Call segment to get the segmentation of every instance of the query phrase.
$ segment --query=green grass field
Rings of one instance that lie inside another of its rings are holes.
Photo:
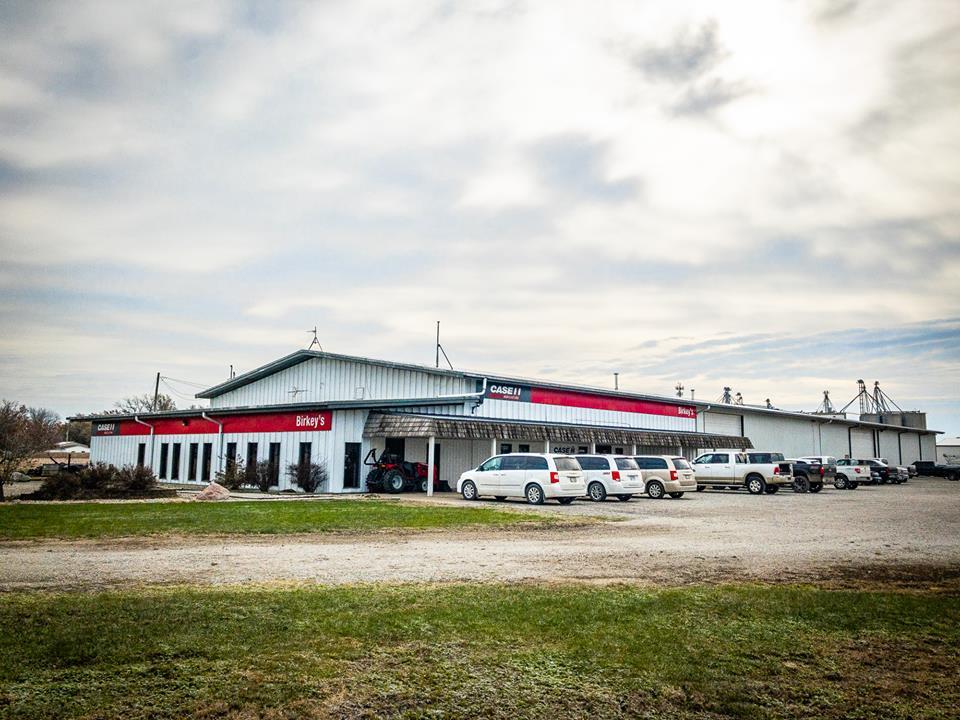
[[[9,593],[0,597],[0,716],[8,718],[291,718],[295,717],[512,718],[800,718],[955,718],[960,702],[960,598],[935,594],[829,591],[803,587],[738,586],[647,591],[622,587],[498,585],[423,585],[241,590],[159,589],[82,594]]]
[[[273,534],[369,531],[394,528],[411,529],[441,528],[473,525],[496,526],[551,524],[564,521],[552,516],[507,511],[485,507],[472,508],[409,505],[388,501],[364,500],[333,500],[329,501],[264,501],[208,503],[42,504],[0,504],[0,539],[10,540],[36,538],[92,538],[173,534]]]

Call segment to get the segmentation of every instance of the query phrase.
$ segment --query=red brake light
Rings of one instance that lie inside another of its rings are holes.
[[[855,467],[854,469],[855,473],[860,474],[861,471],[859,467]]]
[[[612,476],[611,476],[613,480],[620,481],[621,477],[621,474],[619,470],[613,470],[612,472]]]
[[[825,473],[825,468],[822,466],[821,466],[820,470],[820,474],[822,477]]]
[[[780,469],[779,466],[775,466],[773,472],[776,476],[777,475],[780,473]]]
[[[676,470],[671,470],[670,473],[670,477],[671,481],[676,481],[678,478],[678,474]]]
[[[555,471],[551,471],[550,474],[550,483],[553,484],[558,483],[560,482],[559,473],[560,472]]]

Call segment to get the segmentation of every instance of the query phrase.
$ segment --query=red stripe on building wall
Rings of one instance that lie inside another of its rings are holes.
[[[533,403],[572,407],[666,416],[688,418],[692,419],[696,417],[696,409],[692,406],[678,405],[593,394],[534,387],[531,391],[530,401]]]
[[[320,412],[276,413],[266,413],[245,415],[211,416],[223,424],[223,433],[303,432],[329,431],[332,426],[332,414],[329,410]],[[217,423],[197,417],[182,417],[145,421],[154,426],[155,435],[214,434],[220,432]],[[120,436],[150,435],[150,428],[131,420],[122,420],[120,424]]]

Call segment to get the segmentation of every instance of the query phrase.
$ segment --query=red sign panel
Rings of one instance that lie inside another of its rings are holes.
[[[332,426],[332,413],[328,411],[310,411],[304,412],[265,413],[219,416],[208,413],[208,416],[223,424],[223,433],[305,432],[329,431]],[[218,424],[200,417],[187,417],[144,420],[153,426],[155,435],[204,434],[215,434],[219,432]],[[150,435],[150,428],[132,420],[95,422],[93,435]]]

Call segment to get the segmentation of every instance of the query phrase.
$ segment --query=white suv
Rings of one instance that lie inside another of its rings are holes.
[[[570,456],[551,454],[518,453],[492,456],[475,469],[463,473],[458,480],[457,489],[466,500],[475,500],[482,496],[493,496],[500,501],[508,497],[523,497],[531,504],[542,504],[545,499],[555,498],[562,504],[570,504],[575,498],[585,494],[584,474],[576,460]]]
[[[579,455],[575,457],[584,472],[587,496],[592,500],[598,502],[605,500],[608,494],[615,496],[621,501],[627,501],[636,493],[643,492],[643,476],[634,458],[612,455]]]
[[[645,491],[652,499],[662,499],[666,494],[675,499],[679,499],[687,492],[697,490],[697,481],[695,472],[691,464],[684,457],[644,455],[634,457],[643,474],[645,482]]]

